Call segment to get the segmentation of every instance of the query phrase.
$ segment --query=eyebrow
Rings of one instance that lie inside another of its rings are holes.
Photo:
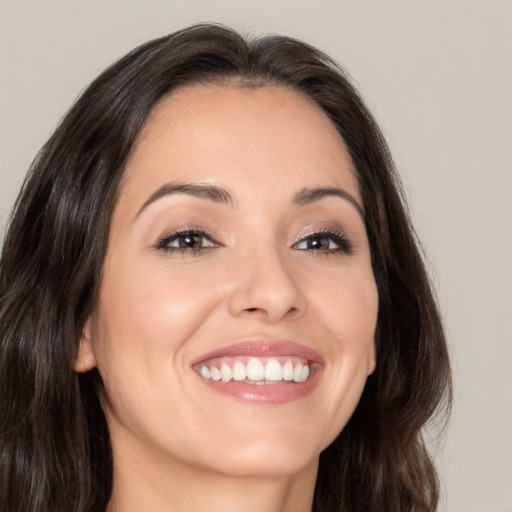
[[[136,218],[150,205],[156,201],[166,196],[177,194],[184,194],[196,197],[210,200],[217,203],[233,205],[235,202],[228,190],[219,186],[215,185],[196,183],[176,182],[171,182],[160,187],[145,201],[136,214]],[[323,187],[319,188],[304,188],[294,195],[293,203],[300,206],[304,206],[328,197],[339,197],[347,201],[354,206],[364,221],[365,215],[363,208],[349,193],[342,189],[334,187]]]
[[[306,205],[327,197],[339,197],[347,201],[354,206],[364,221],[365,219],[365,213],[362,206],[359,203],[354,197],[344,190],[336,187],[323,187],[313,189],[305,188],[299,191],[294,197],[293,202],[298,205]]]
[[[148,206],[163,197],[175,194],[184,194],[196,197],[210,200],[217,203],[228,204],[235,204],[231,195],[225,188],[214,185],[194,183],[172,182],[164,185],[159,188],[146,200],[137,213],[136,217],[140,215]]]

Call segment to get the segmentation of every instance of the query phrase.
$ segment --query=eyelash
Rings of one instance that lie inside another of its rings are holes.
[[[218,242],[203,228],[181,228],[165,235],[158,240],[154,246],[157,250],[162,250],[169,252],[179,253],[184,256],[189,255],[195,256],[206,250],[222,247],[222,244]],[[292,246],[297,249],[299,244],[306,243],[314,240],[327,239],[334,242],[337,246],[336,248],[319,249],[307,248],[301,249],[312,253],[316,253],[315,256],[327,256],[331,254],[351,254],[352,250],[352,244],[343,233],[332,229],[323,229],[310,234],[301,239]],[[207,247],[201,247],[197,248],[191,247],[173,247],[168,244],[179,240],[180,237],[188,237],[196,237],[207,240],[211,245]]]
[[[299,244],[317,239],[327,239],[334,242],[337,246],[336,248],[318,249],[314,249],[310,248],[301,250],[307,250],[312,253],[315,253],[315,256],[327,256],[331,254],[351,254],[353,248],[352,244],[346,236],[342,232],[332,229],[323,229],[312,233],[303,238],[293,246],[297,247]]]
[[[189,254],[196,255],[207,249],[217,248],[223,245],[219,243],[203,228],[181,228],[165,235],[157,241],[154,248],[168,252],[180,253],[184,256]],[[169,245],[171,243],[187,236],[190,237],[198,237],[206,240],[213,245],[206,247],[197,248],[191,247],[173,247]]]

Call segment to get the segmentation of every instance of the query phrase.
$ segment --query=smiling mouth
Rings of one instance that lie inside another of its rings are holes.
[[[313,364],[302,358],[295,356],[282,356],[278,357],[239,357],[235,358],[229,357],[215,358],[207,362],[194,366],[194,370],[205,379],[227,383],[232,381],[243,382],[249,384],[260,384],[302,383],[309,379],[312,373]]]
[[[301,344],[284,340],[249,340],[219,349],[204,355],[193,362],[192,367],[199,377],[211,390],[245,403],[273,405],[283,404],[299,400],[312,393],[318,384],[324,368],[324,360],[317,352]]]

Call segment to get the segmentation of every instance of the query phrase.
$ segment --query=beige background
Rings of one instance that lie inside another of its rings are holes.
[[[455,374],[455,403],[446,441],[438,454],[445,490],[443,510],[451,512],[512,512],[512,327],[512,59],[512,0],[423,0],[332,0],[260,0],[253,2],[230,0],[200,1],[114,0],[0,0],[0,240],[7,216],[28,165],[76,96],[105,66],[137,44],[196,21],[221,21],[246,31],[279,31],[302,38],[333,54],[351,73],[385,131],[410,196],[414,218],[429,256],[448,326]]]

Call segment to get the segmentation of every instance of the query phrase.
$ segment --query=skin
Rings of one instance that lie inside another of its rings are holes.
[[[362,205],[353,165],[343,141],[323,112],[300,94],[283,87],[246,88],[227,86],[189,86],[164,99],[150,115],[129,161],[113,215],[98,304],[84,329],[76,371],[85,371],[97,365],[105,386],[103,402],[112,437],[114,460],[114,489],[109,511],[240,511],[310,511],[320,452],[338,435],[355,409],[368,376],[375,368],[374,338],[378,301],[363,218],[352,202],[345,197],[327,196],[306,204],[294,204],[293,197],[304,188],[336,187]],[[279,405],[242,403],[210,389],[191,367],[192,361],[213,350],[248,339],[293,341],[315,350],[323,358],[323,370],[314,391],[302,399]],[[148,200],[162,185],[180,182],[214,185],[228,190],[233,203],[223,203],[182,193],[164,195],[147,205]],[[178,228],[205,228],[214,242],[204,239],[202,251],[169,251],[155,247],[160,239]],[[350,251],[341,251],[330,235],[318,235],[328,249],[306,249],[304,240],[325,228],[339,232],[351,243]]]

